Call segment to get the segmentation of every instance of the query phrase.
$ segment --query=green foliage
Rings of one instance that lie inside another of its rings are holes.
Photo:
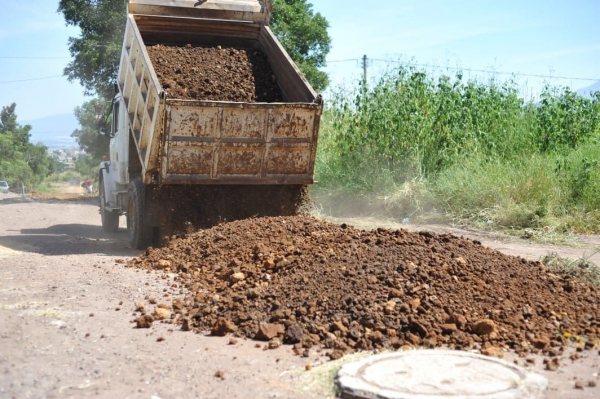
[[[591,99],[580,98],[569,89],[545,88],[540,102],[527,101],[520,97],[516,82],[509,80],[503,83],[493,78],[486,82],[465,78],[460,72],[452,76],[443,75],[435,77],[417,68],[402,66],[387,72],[380,81],[368,88],[359,81],[353,91],[333,93],[322,121],[315,170],[320,189],[339,191],[384,198],[388,209],[390,199],[402,204],[401,192],[418,181],[419,192],[411,191],[410,205],[403,205],[405,212],[396,212],[399,218],[411,214],[414,204],[427,203],[427,209],[435,209],[451,218],[487,225],[515,228],[538,228],[550,225],[562,231],[600,231],[600,92]]]
[[[591,99],[580,96],[566,87],[561,89],[546,85],[542,94],[540,103],[536,110],[537,123],[537,135],[539,139],[538,145],[542,151],[560,150],[563,146],[574,148],[581,143],[592,138],[598,138],[600,134],[600,92],[596,93]]]
[[[327,74],[318,68],[326,66],[326,57],[330,50],[331,40],[327,31],[329,24],[325,17],[319,13],[314,13],[311,3],[306,0],[273,0],[273,8],[270,26],[280,42],[314,88],[318,91],[324,90],[328,84]]]
[[[93,99],[85,103],[80,107],[76,107],[74,113],[80,125],[80,129],[75,130],[70,137],[74,137],[81,148],[94,159],[101,159],[103,155],[107,154],[109,148],[110,138],[106,135],[100,133],[97,126],[96,111],[96,107],[100,101],[99,99]]]
[[[95,157],[90,156],[86,157],[83,157],[77,160],[75,164],[75,169],[80,175],[93,180],[97,179],[98,170],[100,163],[101,157]]]
[[[16,104],[14,103],[9,106],[3,107],[0,113],[0,179],[8,181],[11,186],[16,189],[23,186],[30,187],[37,185],[47,176],[52,173],[57,169],[58,165],[47,153],[47,147],[41,144],[34,145],[29,142],[31,126],[27,125],[23,126],[19,125],[17,121],[17,116],[15,112]]]
[[[525,130],[533,116],[519,96],[514,82],[499,84],[493,80],[489,82],[465,81],[461,72],[452,77],[444,75],[436,79],[429,77],[423,72],[411,67],[400,67],[387,74],[373,87],[367,90],[363,85],[353,94],[334,97],[328,112],[332,132],[332,145],[342,167],[349,170],[358,164],[376,165],[387,170],[395,170],[400,181],[420,176],[432,176],[459,160],[477,154],[509,158],[515,156],[515,149],[522,151],[531,145],[531,139]]]
[[[63,14],[67,24],[79,27],[81,32],[80,37],[69,37],[69,49],[73,59],[65,68],[64,73],[70,81],[79,81],[84,88],[87,95],[97,94],[105,98],[112,98],[114,93],[113,84],[116,80],[126,19],[126,2],[122,0],[59,0],[58,12]]]

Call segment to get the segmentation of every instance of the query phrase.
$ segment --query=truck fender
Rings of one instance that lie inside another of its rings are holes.
[[[116,198],[113,198],[113,194],[114,189],[111,184],[111,176],[109,176],[110,170],[110,162],[109,161],[105,162],[101,162],[99,171],[98,175],[99,185],[104,185],[104,190],[106,197],[105,199],[106,205],[113,204],[109,207],[114,207],[114,204],[116,204]]]

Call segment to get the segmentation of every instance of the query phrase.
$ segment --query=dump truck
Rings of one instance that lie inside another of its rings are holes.
[[[143,250],[175,231],[217,224],[224,221],[256,216],[275,216],[295,214],[305,195],[306,187],[312,183],[320,119],[323,108],[322,97],[315,92],[269,28],[271,5],[269,0],[129,0],[126,25],[110,123],[105,132],[111,136],[109,154],[101,163],[98,174],[100,211],[103,229],[108,232],[118,231],[120,215],[125,215],[130,246]],[[147,50],[151,45],[217,47],[260,51],[266,56],[284,100],[276,103],[193,100],[172,97],[158,78]]]

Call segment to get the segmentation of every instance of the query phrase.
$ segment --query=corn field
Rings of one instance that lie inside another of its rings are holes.
[[[368,193],[385,193],[415,179],[423,182],[439,208],[452,215],[481,213],[482,209],[519,207],[527,206],[529,217],[519,218],[518,226],[549,222],[547,218],[568,215],[574,212],[594,213],[600,204],[600,169],[598,164],[600,132],[600,91],[590,98],[581,97],[569,88],[546,85],[537,101],[523,99],[514,80],[500,81],[493,78],[485,82],[465,78],[462,73],[433,77],[414,67],[405,66],[388,71],[376,84],[368,88],[360,82],[352,92],[337,92],[329,102],[322,125],[316,174],[322,188]],[[507,224],[514,223],[514,218],[508,217]],[[498,169],[503,171],[502,176],[497,176]],[[478,187],[471,187],[473,182],[478,182]],[[542,188],[536,181],[545,182]],[[503,187],[512,187],[509,193]]]

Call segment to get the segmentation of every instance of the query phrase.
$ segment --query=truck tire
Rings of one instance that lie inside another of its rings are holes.
[[[129,236],[129,242],[131,247],[137,249],[146,249],[152,241],[152,236],[153,230],[151,226],[147,226],[144,221],[145,197],[145,187],[143,183],[139,178],[130,182],[128,190],[127,224],[127,228]]]
[[[119,213],[113,211],[106,208],[106,200],[105,189],[103,181],[100,181],[99,186],[99,190],[100,210],[103,230],[106,232],[113,233],[118,231],[119,225]]]

